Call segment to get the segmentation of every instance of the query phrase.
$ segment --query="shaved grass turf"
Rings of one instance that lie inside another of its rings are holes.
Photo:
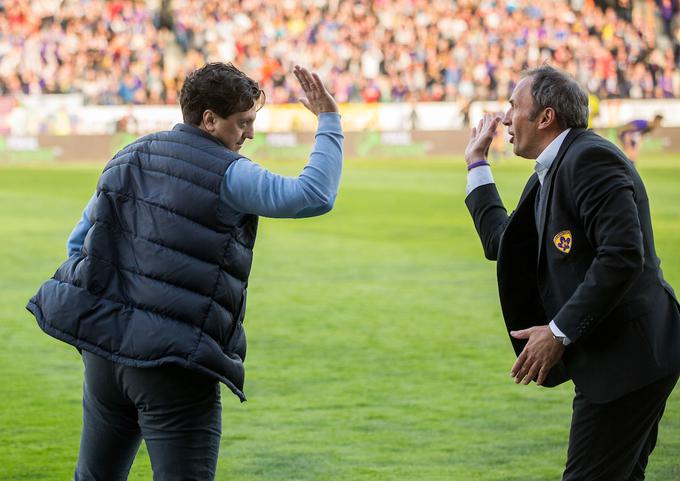
[[[558,479],[565,459],[573,390],[571,383],[551,390],[514,384],[508,374],[514,359],[499,311],[494,264],[484,260],[479,242],[464,204],[465,170],[461,159],[348,161],[336,207],[328,216],[301,221],[261,219],[249,294],[246,328],[249,340],[245,405],[223,388],[223,435],[217,480],[318,480],[531,481]],[[40,284],[52,274],[65,255],[65,241],[92,192],[102,165],[0,165],[0,480],[71,480],[78,449],[81,418],[82,363],[76,350],[43,334],[23,306]],[[680,155],[641,159],[639,167],[650,194],[657,248],[667,280],[680,289]],[[670,399],[647,479],[658,481],[680,479],[680,397],[676,391]],[[494,166],[494,175],[510,211],[532,169],[530,161],[513,160]],[[149,458],[143,446],[128,479],[151,480]],[[265,162],[273,171],[295,175],[305,159],[288,162]]]

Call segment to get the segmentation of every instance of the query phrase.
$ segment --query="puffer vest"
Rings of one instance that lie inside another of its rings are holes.
[[[174,364],[208,375],[223,382],[243,401],[244,366],[246,342],[242,324],[245,311],[246,291],[257,227],[257,216],[235,212],[219,201],[227,167],[240,156],[230,151],[208,134],[192,126],[180,124],[172,130],[143,137],[121,151],[108,163],[99,180],[91,227],[79,254],[71,256],[39,290],[27,305],[44,331],[54,337],[115,362],[136,367],[149,367]]]

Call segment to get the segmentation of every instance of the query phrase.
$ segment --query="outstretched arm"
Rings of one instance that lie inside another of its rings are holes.
[[[296,218],[320,215],[331,210],[337,194],[342,168],[342,147],[343,137],[337,104],[324,86],[316,73],[311,73],[306,69],[296,66],[294,72],[305,94],[299,101],[311,112],[318,116],[319,123],[315,139],[315,146],[308,163],[298,177],[287,177],[275,174],[260,166],[246,159],[240,159],[231,164],[225,175],[225,187],[222,195],[226,204],[238,211],[267,217],[288,218]]]

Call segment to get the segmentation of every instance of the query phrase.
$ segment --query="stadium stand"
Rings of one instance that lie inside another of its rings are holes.
[[[87,104],[177,104],[177,91],[186,73],[208,61],[232,61],[260,82],[272,104],[292,102],[298,98],[297,87],[286,78],[295,63],[309,65],[326,79],[339,102],[398,102],[454,100],[460,103],[507,98],[521,70],[548,62],[576,76],[592,93],[601,98],[680,98],[680,34],[677,0],[611,1],[574,0],[561,2],[549,0],[431,0],[317,0],[313,2],[249,0],[0,0],[0,95],[51,93],[82,93]]]

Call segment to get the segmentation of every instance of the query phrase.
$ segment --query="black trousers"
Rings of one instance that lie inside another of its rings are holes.
[[[573,404],[573,412],[567,462],[562,481],[640,481],[645,479],[645,470],[649,456],[655,447],[659,422],[663,414],[666,402],[678,379],[678,374],[672,374],[630,393],[612,402],[599,404],[589,402],[577,388]]]
[[[145,369],[124,366],[83,351],[85,369],[83,395],[83,427],[79,454],[75,474],[75,481],[125,481],[142,439],[146,443],[153,471],[153,479],[157,481],[210,481],[214,480],[221,435],[221,402],[218,382],[180,367],[171,366]]]

